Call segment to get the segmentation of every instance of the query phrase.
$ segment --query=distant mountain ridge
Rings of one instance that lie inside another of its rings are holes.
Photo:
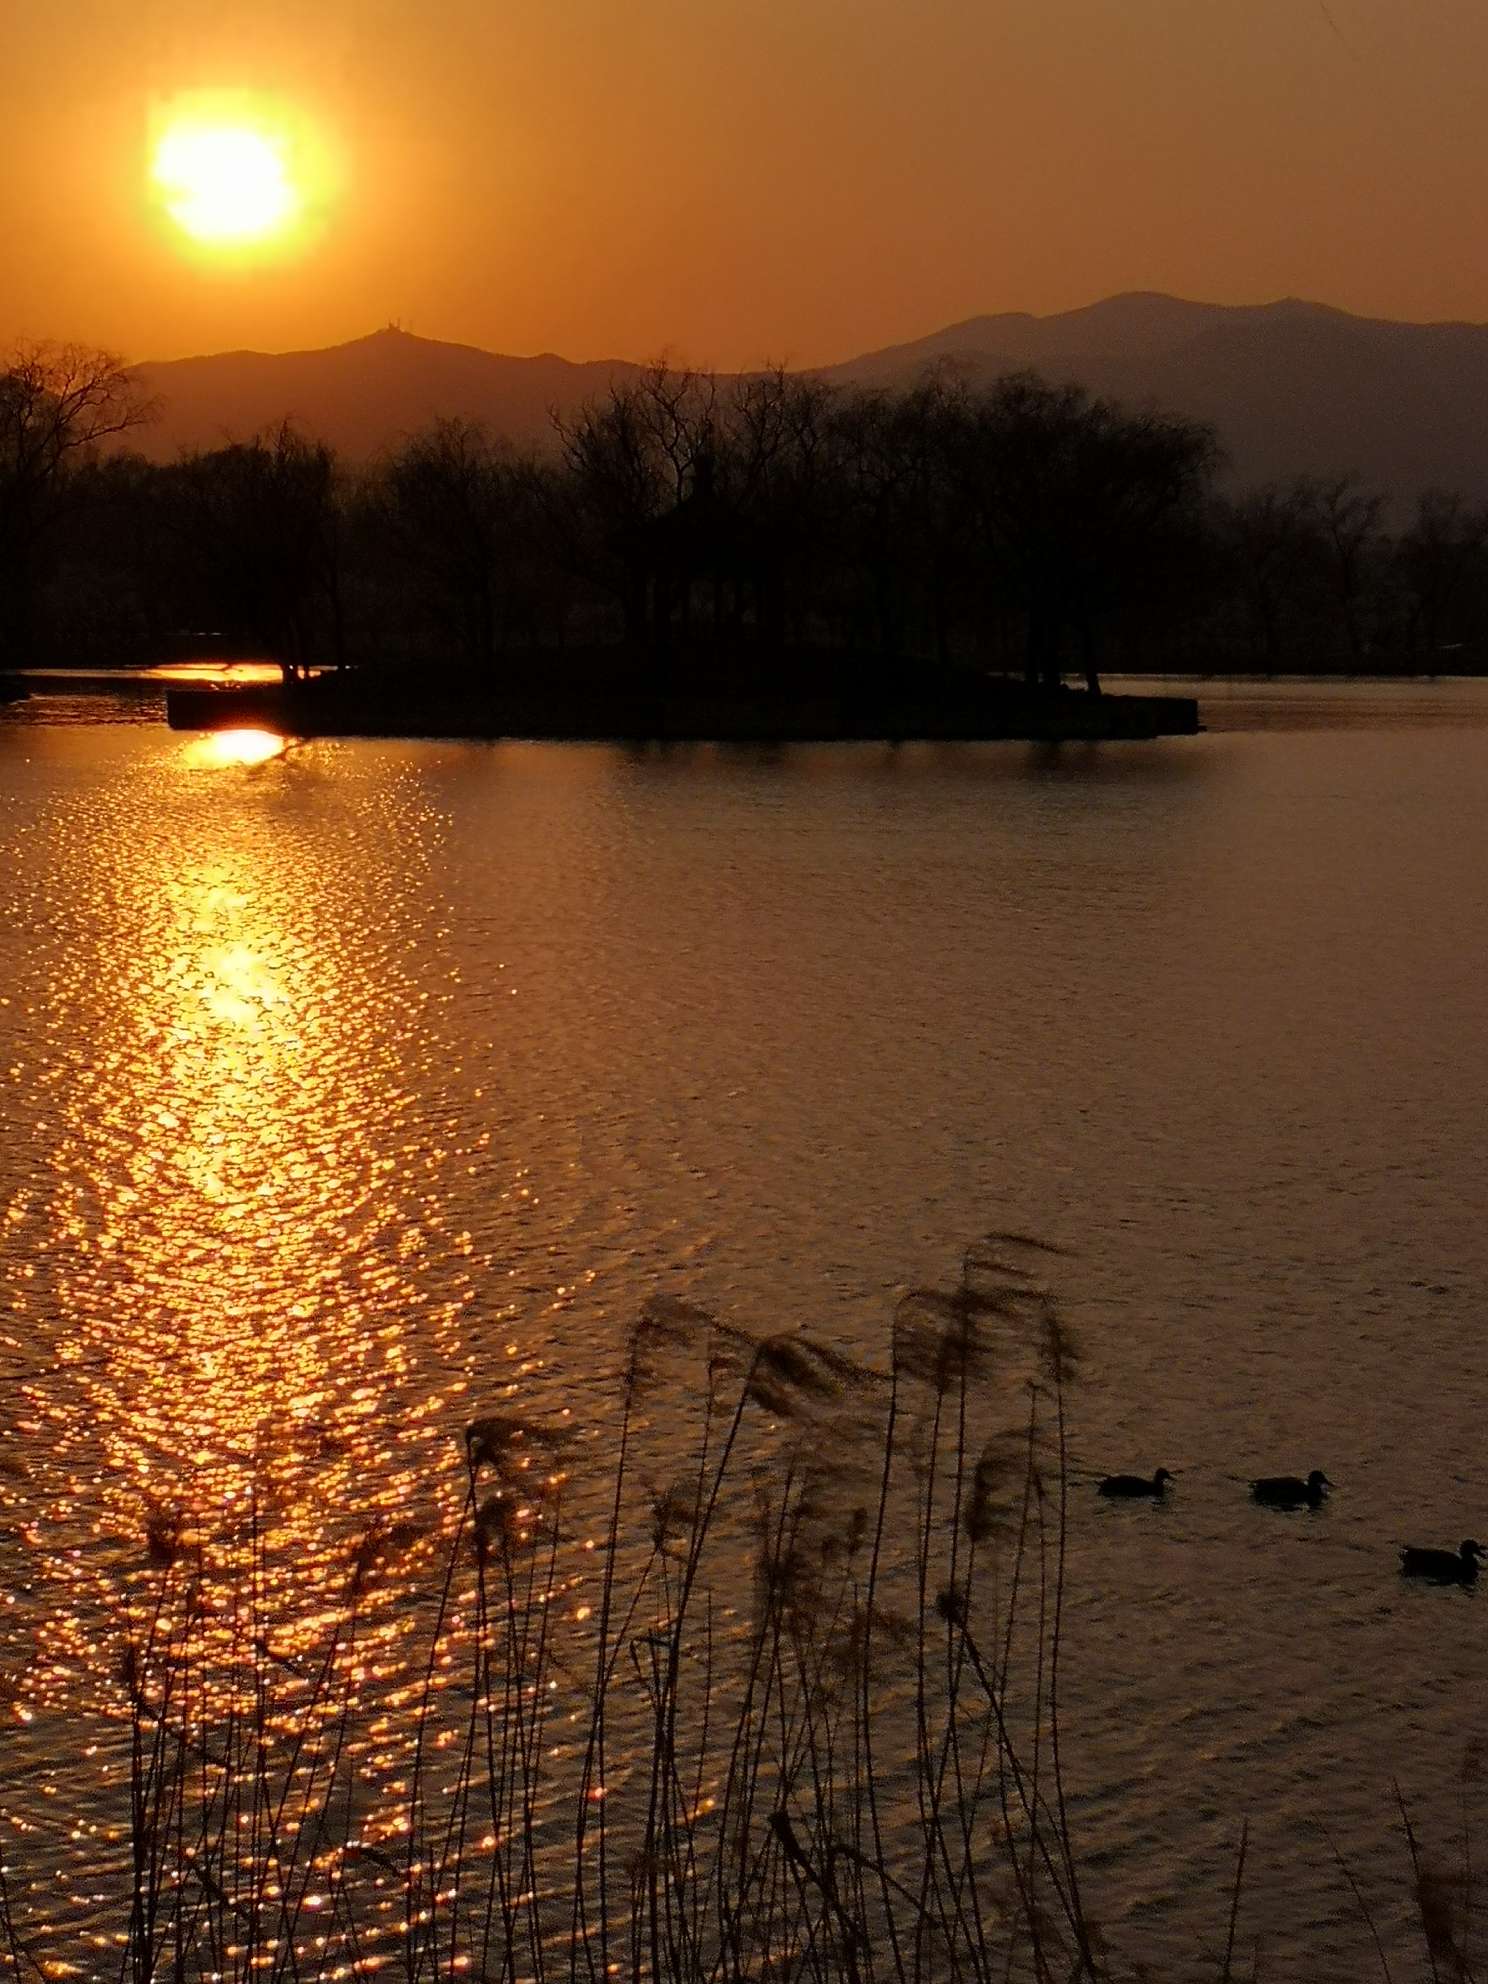
[[[134,374],[163,404],[159,422],[130,436],[130,443],[156,459],[171,460],[182,448],[209,448],[274,426],[287,417],[355,459],[368,459],[443,415],[479,420],[525,444],[551,436],[550,408],[570,408],[605,392],[612,377],[640,369],[621,361],[574,363],[552,354],[521,358],[419,337],[390,327],[340,346],[279,354],[243,351],[139,365]]]
[[[1151,404],[1214,424],[1239,482],[1250,484],[1303,473],[1329,475],[1351,470],[1398,499],[1437,485],[1488,498],[1488,326],[1463,323],[1416,324],[1357,317],[1331,306],[1295,299],[1248,307],[1196,303],[1138,292],[1044,319],[1018,315],[981,317],[830,369],[826,376],[857,384],[903,380],[941,363],[983,378],[1026,366],[1132,404]]]
[[[1433,485],[1488,499],[1488,326],[1466,323],[1415,324],[1358,317],[1326,305],[1294,299],[1244,307],[1198,303],[1154,293],[1133,293],[1043,318],[1021,313],[976,317],[910,342],[821,369],[820,376],[845,384],[906,384],[938,365],[981,379],[1027,367],[1134,405],[1150,404],[1214,424],[1239,482],[1247,484],[1298,474],[1356,473],[1401,500]],[[158,459],[256,432],[288,416],[356,459],[370,458],[441,414],[476,419],[524,444],[548,440],[551,410],[569,411],[640,368],[621,359],[574,363],[551,354],[517,358],[388,329],[334,348],[283,354],[241,352],[143,365],[136,374],[164,403],[161,422],[130,440]]]

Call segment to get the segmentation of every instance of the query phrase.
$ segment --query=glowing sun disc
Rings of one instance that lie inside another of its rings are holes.
[[[160,137],[151,172],[169,216],[191,237],[201,242],[229,244],[258,241],[281,231],[296,218],[301,204],[281,145],[269,135],[243,124],[175,124]]]

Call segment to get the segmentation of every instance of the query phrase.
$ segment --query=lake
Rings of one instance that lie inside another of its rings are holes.
[[[1488,960],[1488,683],[1197,685],[1208,733],[1154,745],[682,749],[320,742],[261,756],[138,721],[143,705],[39,698],[0,719],[0,965],[3,1679],[10,1881],[60,1957],[100,1976],[118,1968],[100,1939],[119,1843],[118,1623],[146,1587],[149,1512],[180,1503],[205,1522],[248,1507],[279,1537],[269,1592],[287,1642],[307,1645],[349,1541],[378,1513],[405,1538],[376,1614],[393,1723],[410,1624],[427,1614],[469,1419],[496,1404],[566,1422],[597,1459],[609,1450],[629,1324],[659,1290],[757,1330],[802,1325],[852,1356],[879,1360],[897,1295],[954,1276],[964,1247],[991,1228],[1034,1234],[1067,1250],[1048,1270],[1082,1353],[1069,1401],[1073,1453],[1063,1732],[1095,1912],[1117,1945],[1171,1977],[1216,1973],[1242,1819],[1251,1821],[1244,1931],[1272,1977],[1353,1980],[1376,1960],[1339,1856],[1368,1896],[1400,1977],[1418,1974],[1396,1780],[1427,1852],[1450,1862],[1483,1805],[1484,1596],[1402,1583],[1396,1546],[1488,1534],[1484,960]],[[1318,1513],[1281,1517],[1249,1503],[1252,1476],[1318,1467],[1338,1485]],[[1164,1464],[1180,1477],[1162,1506],[1102,1504],[1095,1476]]]

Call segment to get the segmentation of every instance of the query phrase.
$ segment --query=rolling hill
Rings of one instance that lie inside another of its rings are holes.
[[[1134,404],[1152,404],[1215,424],[1239,482],[1352,470],[1399,499],[1437,485],[1488,498],[1488,326],[1461,323],[1417,324],[1360,318],[1324,305],[1293,300],[1253,306],[1220,306],[1134,293],[1044,318],[1018,314],[977,317],[914,341],[824,369],[823,377],[845,384],[903,384],[943,364],[980,379],[1028,367]],[[145,365],[137,373],[164,404],[160,422],[130,440],[158,459],[260,430],[289,415],[354,458],[368,458],[441,414],[478,419],[526,444],[550,438],[550,409],[570,410],[636,368],[620,360],[573,363],[553,355],[511,357],[387,330],[331,349],[273,355],[242,352]]]
[[[1488,497],[1488,325],[1416,324],[1359,318],[1324,305],[1294,300],[1256,306],[1208,305],[1137,293],[1043,319],[1019,315],[979,317],[912,343],[856,359],[827,374],[848,383],[903,381],[941,363],[981,378],[1026,366],[1133,404],[1153,404],[1215,425],[1238,480],[1248,484],[1304,473],[1358,472],[1369,484],[1402,498],[1434,485]]]
[[[570,408],[604,393],[612,376],[636,370],[620,361],[572,363],[554,355],[515,357],[418,337],[390,328],[336,347],[279,354],[236,352],[140,365],[135,376],[161,401],[161,417],[154,425],[130,436],[130,444],[155,459],[170,460],[184,448],[208,448],[270,428],[289,416],[302,429],[327,439],[352,459],[367,459],[443,415],[476,419],[522,443],[545,443],[551,435],[550,407]]]

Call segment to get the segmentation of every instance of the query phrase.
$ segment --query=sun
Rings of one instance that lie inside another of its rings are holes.
[[[324,211],[330,179],[325,145],[315,140],[304,119],[278,103],[246,93],[202,92],[157,108],[148,175],[155,202],[178,233],[207,252],[237,258],[288,249],[305,238],[310,221]]]
[[[259,241],[280,231],[294,220],[301,204],[279,147],[267,136],[248,128],[228,125],[197,127],[182,124],[166,132],[156,151],[152,173],[170,217],[194,240],[209,243],[242,243]]]

